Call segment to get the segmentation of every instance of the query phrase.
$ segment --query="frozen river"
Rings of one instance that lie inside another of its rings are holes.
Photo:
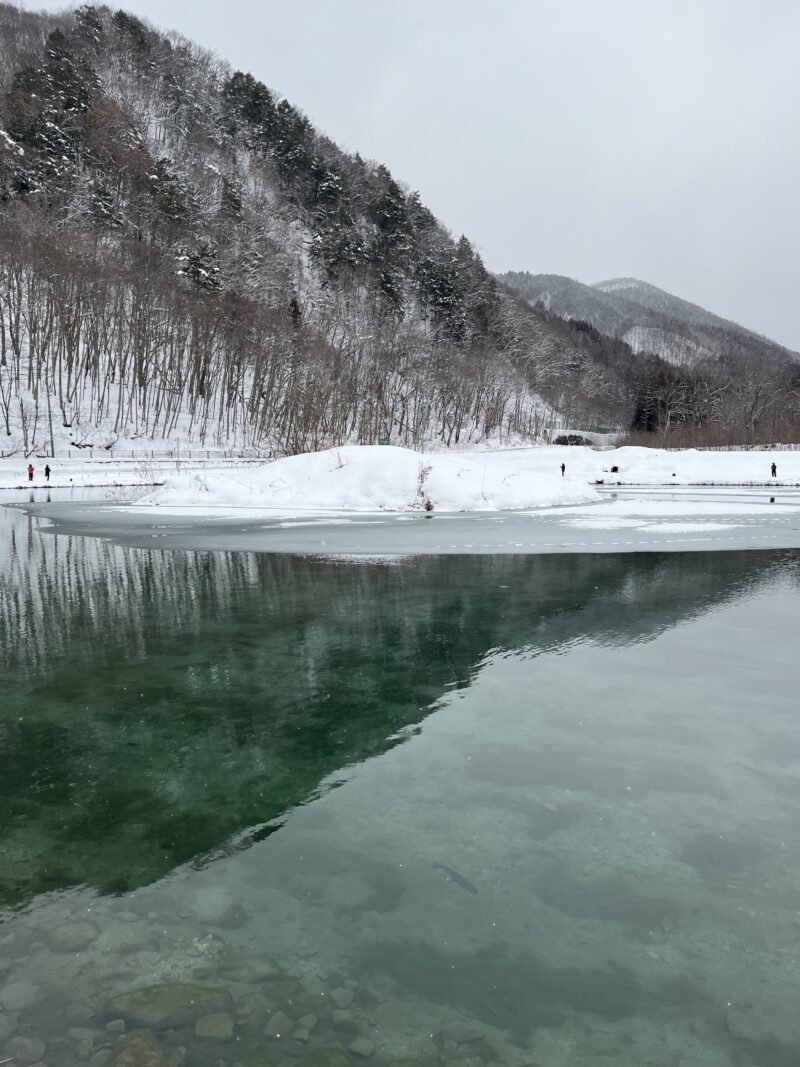
[[[59,499],[55,491],[48,503],[45,491],[15,495],[14,502],[23,502],[32,514],[46,518],[49,530],[107,538],[130,546],[208,550],[240,550],[371,557],[428,554],[515,554],[730,550],[800,547],[800,490],[712,489],[609,490],[599,504],[525,511],[427,515],[416,513],[330,513],[326,515],[287,516],[260,508],[181,509],[123,506],[119,501]]]

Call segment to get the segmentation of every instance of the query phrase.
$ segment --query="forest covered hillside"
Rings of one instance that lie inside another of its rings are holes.
[[[174,33],[161,33],[125,11],[87,6],[56,14],[34,14],[0,3],[0,443],[0,453],[178,439],[291,453],[346,442],[454,445],[489,440],[539,439],[562,425],[655,428],[685,419],[784,422],[795,417],[796,394],[791,363],[769,353],[758,373],[771,383],[769,404],[745,410],[731,383],[741,374],[740,353],[716,352],[690,374],[708,377],[708,403],[680,407],[662,396],[688,377],[660,354],[636,358],[626,334],[594,327],[589,316],[566,316],[493,278],[466,237],[454,238],[386,167],[337,148],[299,109],[250,76]]]
[[[760,335],[637,278],[619,278],[588,285],[564,276],[510,271],[499,278],[531,307],[623,342],[635,356],[650,364],[657,359],[655,394],[639,406],[630,429],[662,432],[689,426],[699,429],[716,427],[728,436],[738,434],[743,443],[757,436],[764,440],[776,433],[785,440],[796,438],[800,381],[800,355]]]
[[[543,307],[565,318],[582,319],[604,333],[625,340],[635,353],[654,353],[673,363],[690,363],[708,357],[724,357],[739,356],[757,361],[763,358],[780,361],[800,359],[799,355],[741,326],[636,278],[619,278],[587,285],[567,277],[523,272],[507,272],[501,279],[532,305]]]

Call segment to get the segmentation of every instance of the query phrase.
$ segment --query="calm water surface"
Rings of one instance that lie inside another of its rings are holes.
[[[74,1064],[345,1067],[359,1063],[461,1067],[790,1066],[800,1062],[800,855],[800,729],[796,643],[800,553],[782,552],[551,556],[422,557],[382,566],[253,553],[154,551],[44,532],[23,512],[0,507],[0,1059],[67,1067]]]

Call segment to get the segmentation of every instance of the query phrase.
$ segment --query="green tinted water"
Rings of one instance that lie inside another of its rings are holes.
[[[407,1062],[454,1067],[493,1065],[795,1065],[799,1058],[800,933],[800,740],[795,643],[800,555],[789,553],[418,558],[394,565],[346,564],[274,555],[157,552],[44,533],[22,513],[0,508],[3,568],[0,577],[0,1050],[20,1063],[75,1064],[281,1064],[320,1067]]]

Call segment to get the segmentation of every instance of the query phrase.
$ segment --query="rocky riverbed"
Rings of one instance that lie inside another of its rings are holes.
[[[40,1067],[161,1067],[283,1064],[304,1067],[346,1067],[360,1063],[450,1063],[468,1067],[497,1062],[500,1057],[485,1028],[457,1014],[436,1033],[413,1032],[407,1003],[400,1011],[387,992],[360,984],[340,973],[325,974],[308,951],[295,973],[260,953],[245,957],[226,942],[227,927],[208,923],[202,936],[196,934],[195,914],[186,913],[185,921],[155,913],[142,914],[100,901],[91,906],[91,919],[62,906],[53,909],[52,923],[41,913],[15,916],[14,931],[0,939],[0,1049],[8,1063]],[[217,894],[215,908],[208,894],[199,896],[199,907],[227,924],[238,925],[243,917],[234,900]]]

